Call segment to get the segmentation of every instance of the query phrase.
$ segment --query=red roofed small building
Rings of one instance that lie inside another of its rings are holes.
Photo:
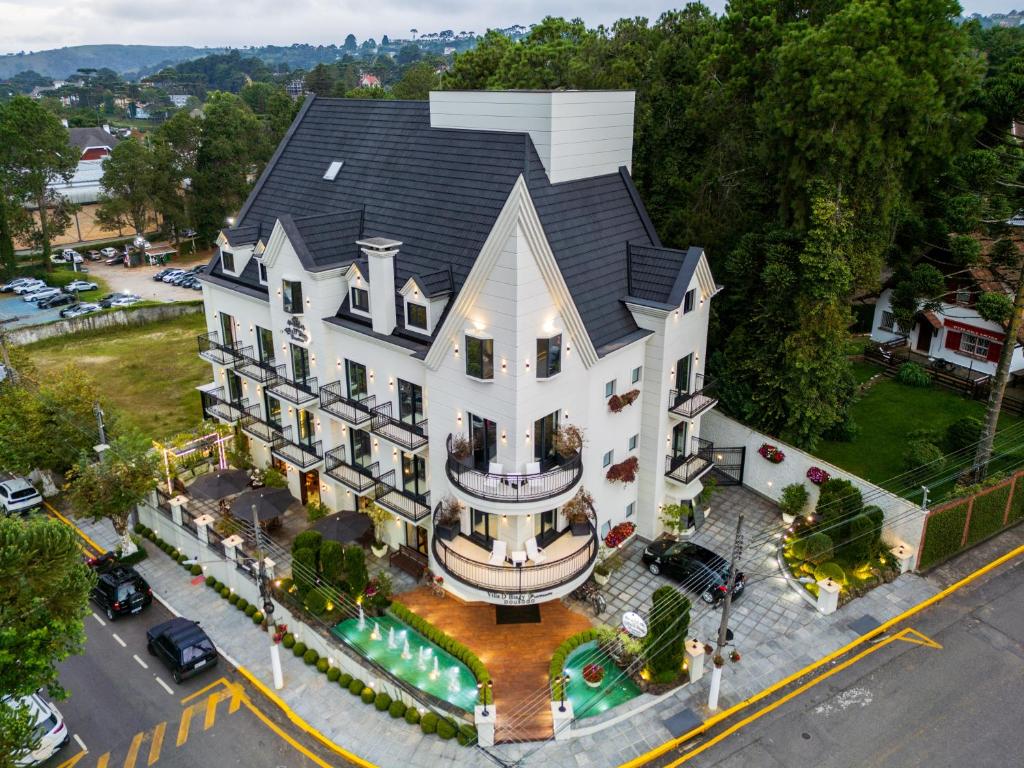
[[[380,87],[381,85],[379,78],[375,75],[367,73],[360,76],[359,85],[364,88]]]

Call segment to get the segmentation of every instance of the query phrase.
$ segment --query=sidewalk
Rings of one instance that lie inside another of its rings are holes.
[[[364,704],[289,653],[282,654],[286,687],[278,694],[294,711],[338,745],[383,768],[437,768],[438,764],[469,766],[490,765],[490,760],[478,751],[422,734],[420,730]],[[881,623],[939,591],[932,583],[911,573],[878,588],[829,617],[818,617],[808,605],[807,622],[798,629],[775,637],[758,647],[745,648],[743,662],[726,667],[721,698],[723,709],[848,643],[863,633],[848,626],[866,616]],[[709,675],[694,685],[686,686],[658,706],[591,735],[568,740],[497,746],[489,751],[506,761],[532,766],[551,765],[610,768],[634,758],[678,735],[665,724],[671,717],[691,708],[702,719],[709,715],[705,708]],[[271,686],[268,640],[245,616],[201,584],[193,587],[186,571],[146,541],[150,556],[136,567],[170,606],[201,622],[222,651]],[[75,521],[83,531],[106,549],[115,546],[117,538],[110,524]]]

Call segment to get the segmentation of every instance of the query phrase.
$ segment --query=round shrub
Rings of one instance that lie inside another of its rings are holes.
[[[899,367],[896,377],[897,381],[907,386],[920,387],[928,387],[931,383],[931,379],[926,370],[916,363],[908,362]]]
[[[354,695],[360,695],[366,687],[365,683],[361,680],[357,679],[353,679],[350,683],[348,687],[349,692]]]
[[[137,523],[133,528],[134,533],[142,535],[146,527],[141,524],[142,523]]]
[[[360,695],[362,701],[366,704],[370,704],[374,702],[376,695],[372,688],[367,687],[363,689]]]
[[[466,723],[462,723],[459,727],[457,736],[458,742],[461,746],[470,746],[475,744],[477,740],[477,732],[475,727]]]
[[[816,581],[820,581],[829,578],[836,582],[841,584],[845,583],[845,574],[841,566],[834,562],[829,561],[821,564],[816,567],[814,571],[814,577]]]
[[[303,657],[307,651],[307,647],[305,643],[301,642],[297,642],[292,649],[294,656],[299,657]]]
[[[408,724],[413,725],[419,724],[421,719],[420,712],[414,707],[409,707],[406,711],[404,717],[405,720]]]
[[[285,648],[289,649],[293,648],[296,643],[293,633],[286,633],[282,639],[282,644]]]
[[[980,419],[973,417],[963,417],[950,424],[946,429],[944,437],[944,447],[947,452],[954,452],[963,450],[975,444],[980,440],[984,426]]]
[[[391,717],[397,719],[404,717],[407,712],[407,707],[401,700],[394,700],[387,709]]]
[[[212,576],[207,576],[205,580],[205,584],[209,587],[213,587],[216,583],[216,579]]]
[[[264,621],[264,617],[262,613],[257,610],[251,617],[254,624],[260,625]]]
[[[381,692],[376,694],[374,701],[374,705],[377,710],[382,712],[388,710],[392,702],[391,698],[387,693]]]
[[[189,558],[183,553],[177,553],[175,556],[179,564],[185,563],[183,562]]]
[[[449,740],[455,736],[458,728],[447,719],[438,719],[436,732],[439,737],[444,740]]]
[[[795,541],[793,547],[794,554],[800,559],[816,564],[825,562],[831,559],[833,554],[833,545],[831,537],[824,533],[818,532]]]
[[[220,594],[222,598],[227,599],[233,595],[228,587],[222,587],[220,590]]]
[[[243,598],[239,598],[236,604],[236,606],[239,610],[244,611],[249,607],[248,601]]]
[[[305,606],[314,616],[319,616],[326,610],[326,599],[324,595],[319,589],[309,591],[305,601]]]
[[[220,590],[224,588],[224,584],[215,578],[213,582],[213,587],[216,591],[220,592]]]
[[[939,447],[932,443],[925,440],[914,440],[907,443],[903,456],[903,465],[906,470],[914,471],[918,474],[930,474],[942,468],[945,463],[945,457]]]
[[[324,658],[319,658],[316,662],[316,666],[317,670],[321,673],[327,673],[330,667],[328,659]]]
[[[420,724],[421,729],[424,734],[433,734],[437,732],[439,718],[434,712],[428,712],[421,717]]]
[[[202,567],[197,563],[191,566],[189,570],[192,575],[197,576],[202,573]]]
[[[293,584],[293,580],[291,577],[282,579],[280,585],[280,589],[285,592],[289,592]]]
[[[337,682],[341,675],[341,670],[336,667],[329,667],[326,671],[326,675],[329,682]]]
[[[339,685],[344,688],[348,688],[353,679],[350,673],[342,672],[338,680]]]
[[[251,617],[258,611],[255,605],[250,604],[245,607],[244,612],[246,616]]]
[[[228,600],[229,604],[234,605],[238,604],[240,598],[238,594],[231,592],[228,596]]]

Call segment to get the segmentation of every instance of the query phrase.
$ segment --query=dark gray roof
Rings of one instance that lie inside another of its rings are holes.
[[[295,249],[304,268],[309,271],[317,271],[341,266],[350,263],[360,255],[356,242],[361,236],[364,211],[360,208],[349,211],[340,211],[294,218],[289,214],[282,214],[279,219]]]
[[[260,224],[267,232],[279,218],[290,216],[301,231],[298,216],[315,219],[300,233],[315,267],[342,266],[358,258],[352,235],[347,251],[342,240],[353,232],[352,211],[363,211],[361,238],[383,237],[403,242],[396,260],[396,291],[412,276],[430,283],[430,290],[460,290],[518,176],[525,178],[547,238],[595,348],[608,349],[639,330],[623,301],[628,292],[627,245],[661,246],[626,171],[551,185],[528,134],[430,128],[429,104],[425,102],[309,98],[240,213],[238,230]],[[335,181],[321,178],[334,160],[345,161]],[[336,221],[339,232],[331,234],[329,221]],[[338,315],[348,315],[343,303]]]
[[[633,244],[629,245],[629,296],[646,301],[673,307],[677,307],[681,304],[687,287],[691,280],[700,258],[703,249],[692,247],[686,251]]]
[[[102,147],[104,146],[114,148],[121,140],[99,127],[77,127],[68,129],[70,143],[74,146],[83,151],[90,147]]]
[[[421,275],[414,275],[417,284],[425,297],[430,298],[435,298],[451,292],[452,290],[452,278],[450,269],[444,269]]]
[[[229,245],[234,247],[252,245],[256,243],[262,233],[261,227],[255,223],[254,225],[238,226],[223,230],[223,233]]]

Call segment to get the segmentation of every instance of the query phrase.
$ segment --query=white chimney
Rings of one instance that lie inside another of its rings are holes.
[[[373,332],[389,336],[396,328],[396,300],[394,260],[402,243],[398,241],[380,237],[356,241],[368,261],[369,301]]]
[[[443,91],[429,93],[431,127],[489,131],[529,133],[550,180],[555,183],[615,173],[622,166],[631,169],[635,93],[631,91]]]

